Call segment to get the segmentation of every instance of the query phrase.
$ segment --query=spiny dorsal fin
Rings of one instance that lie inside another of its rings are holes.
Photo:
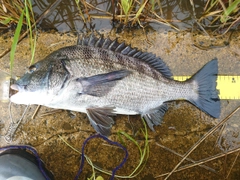
[[[127,45],[124,43],[120,43],[116,40],[118,39],[112,40],[108,38],[103,38],[103,35],[99,38],[94,35],[94,33],[93,33],[89,36],[82,35],[84,36],[78,38],[78,45],[87,46],[97,47],[99,48],[108,49],[112,51],[120,53],[143,61],[147,63],[152,67],[158,71],[163,75],[168,78],[172,78],[172,74],[170,70],[166,64],[162,60],[160,57],[156,57],[156,55],[151,53],[141,51],[136,48],[132,48],[131,46]]]

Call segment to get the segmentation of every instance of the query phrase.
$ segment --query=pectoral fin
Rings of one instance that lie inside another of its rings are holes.
[[[168,108],[167,104],[163,103],[159,108],[153,110],[148,113],[142,115],[143,119],[144,118],[148,125],[151,130],[154,131],[154,130],[153,126],[156,125],[162,124],[161,123],[164,115],[168,109]]]
[[[113,116],[117,115],[114,112],[114,107],[104,107],[102,108],[88,108],[87,110],[87,114],[91,124],[96,131],[97,132],[101,134],[101,135],[108,136],[110,135],[111,128],[114,123],[113,119],[109,116]]]
[[[91,95],[93,96],[97,96],[100,97],[106,95],[111,89],[111,88],[115,86],[118,80],[120,80],[124,78],[130,74],[130,71],[126,70],[121,70],[117,71],[113,71],[109,73],[101,74],[89,77],[82,78],[78,78],[77,81],[81,83],[82,87],[82,91],[78,93]]]

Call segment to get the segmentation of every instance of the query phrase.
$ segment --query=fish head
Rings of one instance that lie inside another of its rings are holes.
[[[11,85],[11,89],[12,89],[18,92],[10,97],[11,102],[13,102],[17,104],[34,104],[38,102],[40,100],[39,95],[43,96],[43,95],[47,93],[48,83],[49,73],[44,62],[38,62],[38,63],[31,65],[27,70],[24,75],[13,84]]]
[[[51,99],[53,97],[53,93],[57,93],[57,91],[61,89],[67,77],[67,71],[62,67],[62,63],[56,59],[45,59],[34,64],[29,67],[25,74],[12,85],[11,84],[11,89],[18,91],[18,92],[10,97],[10,101],[17,104],[37,104],[44,105],[48,103]]]

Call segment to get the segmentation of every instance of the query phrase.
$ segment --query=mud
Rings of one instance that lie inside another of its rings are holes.
[[[174,75],[191,75],[198,71],[202,66],[213,58],[217,57],[219,61],[219,74],[235,75],[239,75],[240,63],[240,32],[234,32],[222,37],[211,37],[200,34],[193,34],[186,32],[181,33],[167,32],[163,33],[149,32],[146,37],[143,32],[139,30],[117,34],[113,31],[106,30],[102,32],[113,38],[118,37],[119,41],[123,41],[144,51],[152,52],[158,55],[168,64]],[[77,149],[80,151],[84,140],[95,133],[88,120],[85,114],[77,112],[75,117],[70,116],[68,111],[62,110],[55,112],[51,109],[42,106],[34,119],[31,118],[37,106],[30,107],[26,116],[17,131],[11,144],[26,144],[35,147],[48,168],[54,173],[56,179],[73,179],[79,169],[80,161],[80,154],[76,152],[61,140],[60,136]],[[145,165],[140,174],[132,179],[143,180],[164,179],[165,176],[160,177],[160,175],[171,171],[178,163],[183,155],[202,137],[215,125],[240,105],[240,100],[227,101],[222,99],[221,104],[222,113],[220,119],[213,119],[189,103],[184,101],[171,102],[169,110],[164,117],[163,125],[155,127],[155,133],[148,129],[149,153],[149,157]],[[240,147],[240,128],[239,118],[240,112],[237,112],[226,124],[223,128],[207,138],[189,157],[194,161],[199,161]],[[223,179],[230,173],[227,179],[237,179],[240,175],[240,160],[237,152],[235,153],[217,158],[202,165],[183,170],[172,174],[169,179]],[[93,139],[87,144],[85,152],[93,162],[100,167],[111,171],[115,167],[121,162],[124,157],[124,153],[118,148],[109,145],[105,142],[99,139]],[[77,36],[71,33],[61,34],[53,32],[49,33],[40,32],[38,35],[35,62],[42,59],[51,52],[65,46],[76,44]],[[139,116],[126,116],[120,115],[115,118],[115,124],[112,129],[112,134],[109,139],[120,142],[117,135],[118,131],[123,131],[131,135],[143,148],[144,142],[144,137],[140,130],[144,126]],[[24,39],[17,48],[13,71],[15,75],[20,76],[25,72],[25,67],[29,66],[30,52],[28,40]],[[129,152],[129,157],[126,163],[117,173],[119,175],[127,175],[131,173],[138,164],[140,156],[138,148],[130,141],[125,139],[126,148]],[[1,118],[0,125],[0,133],[4,134],[10,122],[7,103],[2,103],[0,107]],[[16,120],[20,118],[25,106],[13,105],[13,119]],[[85,162],[84,169],[79,179],[86,179],[92,176],[92,168]],[[0,37],[1,51],[10,46],[11,37],[5,34],[4,37]],[[0,69],[9,72],[9,54],[0,60]],[[9,145],[2,136],[0,140],[1,146]],[[100,175],[109,180],[109,176],[97,171],[97,175]],[[235,158],[237,158],[232,170],[231,168]],[[187,159],[182,165],[190,163]],[[51,112],[50,115],[43,115],[47,112]]]

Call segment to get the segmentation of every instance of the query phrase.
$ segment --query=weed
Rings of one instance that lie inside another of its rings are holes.
[[[240,0],[229,1],[215,0],[208,0],[205,6],[204,14],[203,15],[198,21],[202,23],[206,27],[214,28],[224,34],[230,29],[232,28],[236,28],[240,23]]]
[[[1,2],[3,7],[0,11],[0,22],[2,25],[9,26],[12,24],[17,24],[14,35],[10,53],[10,70],[12,75],[12,71],[14,63],[14,57],[16,49],[19,39],[23,25],[25,25],[29,32],[29,40],[31,51],[31,59],[30,64],[32,64],[34,60],[35,49],[36,45],[36,35],[33,35],[33,28],[36,29],[33,10],[31,0],[24,0],[24,2],[23,2],[19,0],[13,2],[8,0],[4,1],[2,0]]]

